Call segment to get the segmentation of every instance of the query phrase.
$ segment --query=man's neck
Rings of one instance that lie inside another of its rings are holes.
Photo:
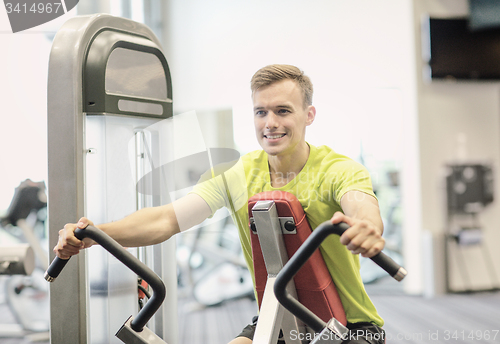
[[[305,141],[303,146],[295,151],[294,154],[283,156],[268,156],[271,184],[273,187],[278,188],[286,185],[298,175],[305,165],[309,157],[310,151],[309,145]]]

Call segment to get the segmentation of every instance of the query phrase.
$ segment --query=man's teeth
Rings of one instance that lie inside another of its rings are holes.
[[[284,134],[281,134],[277,135],[267,135],[265,136],[269,139],[277,139],[282,137],[286,135]]]

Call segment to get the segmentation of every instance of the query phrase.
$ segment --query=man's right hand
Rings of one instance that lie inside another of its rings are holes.
[[[77,228],[85,228],[89,225],[93,226],[93,222],[84,217],[82,217],[77,224],[66,224],[63,229],[59,230],[59,239],[57,244],[53,250],[55,252],[56,256],[62,259],[68,259],[72,256],[78,254],[81,249],[87,248],[95,244],[93,240],[86,238],[82,241],[75,237],[74,232]]]

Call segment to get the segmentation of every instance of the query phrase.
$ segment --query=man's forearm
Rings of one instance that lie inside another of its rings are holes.
[[[104,224],[98,225],[98,227],[123,246],[130,247],[146,246],[160,243],[168,239],[179,231],[172,204],[162,206],[142,209],[120,220]]]
[[[146,246],[160,243],[168,239],[177,233],[188,229],[203,222],[207,217],[211,215],[211,210],[207,203],[199,196],[195,194],[189,194],[170,204],[152,208],[144,208],[118,221],[97,226],[122,245],[126,247],[131,247]]]
[[[380,235],[384,234],[383,233],[384,227],[383,222],[380,215],[380,211],[377,199],[370,195],[357,191],[351,191],[346,193],[342,199],[342,207],[345,214],[355,219],[359,220],[363,220],[371,222],[378,230]]]
[[[122,219],[117,221],[96,226],[102,230],[123,246],[128,247],[146,246],[160,243],[168,239],[181,230],[188,229],[204,221],[212,212],[210,208],[203,198],[195,194],[189,194],[168,205],[151,208],[144,208]],[[76,228],[85,228],[86,225],[94,223],[85,218],[81,218],[77,224],[71,223],[66,224],[59,232],[59,241],[53,249],[57,256],[63,259],[67,259],[73,255],[78,254],[80,250],[91,246],[94,242],[88,238],[81,241],[75,237],[74,232]]]
[[[378,206],[371,203],[366,203],[361,206],[353,216],[356,219],[368,221],[372,223],[378,230],[380,235],[382,235],[384,230],[384,226],[382,220],[380,216],[380,211]],[[366,197],[371,197],[370,195]]]
[[[385,245],[385,241],[382,237],[383,229],[383,223],[381,219],[377,200],[373,196],[357,191],[350,191],[343,196],[341,200],[341,205],[344,213],[336,212],[332,218],[332,223],[346,222],[350,227],[340,236],[340,242],[348,248],[353,254],[361,254],[365,257],[372,257],[382,250]]]

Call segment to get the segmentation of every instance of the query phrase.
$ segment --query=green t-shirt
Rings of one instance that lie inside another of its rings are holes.
[[[352,190],[358,190],[374,198],[370,177],[366,169],[360,164],[345,156],[336,153],[328,147],[324,146],[317,147],[310,145],[310,154],[306,164],[300,173],[284,187],[274,189],[271,185],[267,153],[261,150],[249,153],[240,158],[236,164],[223,173],[215,168],[211,175],[217,177],[202,181],[195,186],[193,192],[199,195],[207,202],[213,213],[222,207],[226,207],[231,211],[234,222],[237,226],[244,255],[249,269],[253,277],[253,268],[250,235],[248,225],[248,211],[247,204],[250,197],[261,192],[279,190],[294,194],[301,203],[312,229],[331,218],[335,212],[341,211],[340,200],[345,193]],[[341,298],[348,322],[372,322],[382,327],[383,321],[366,293],[359,271],[360,267],[359,256],[351,253],[340,242],[338,236],[329,236],[322,244],[320,249]]]

